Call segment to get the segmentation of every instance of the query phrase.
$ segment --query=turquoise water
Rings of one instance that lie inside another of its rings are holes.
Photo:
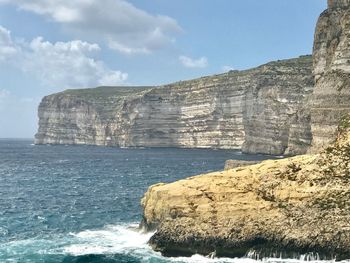
[[[217,150],[166,149],[123,149],[88,146],[34,146],[30,140],[0,140],[0,263],[7,262],[127,262],[254,262],[250,259],[209,259],[196,255],[190,258],[165,258],[148,247],[147,242],[151,234],[140,233],[137,228],[141,218],[140,198],[151,184],[162,182],[170,182],[193,175],[222,169],[226,159],[254,160],[267,158],[260,155],[243,155],[237,151]]]

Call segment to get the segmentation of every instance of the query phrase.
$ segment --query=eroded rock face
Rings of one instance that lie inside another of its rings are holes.
[[[313,140],[312,146],[312,151],[317,151],[323,146],[328,144],[335,136],[337,124],[341,118],[350,111],[350,15],[350,0],[329,0],[329,9],[322,13],[320,17],[316,28],[313,57],[314,62],[315,86],[311,101],[311,117]]]
[[[311,142],[310,116],[308,111],[301,111],[313,88],[312,65],[311,56],[304,56],[299,58],[274,62],[246,71],[232,71],[228,73],[157,87],[131,88],[105,87],[87,90],[72,90],[44,97],[39,108],[39,130],[36,136],[36,144],[84,144],[157,147],[221,148],[242,149],[248,153],[289,154],[305,153]]]
[[[241,257],[250,251],[256,251],[262,256],[271,256],[274,252],[286,258],[309,252],[319,253],[322,258],[334,258],[341,259],[350,258],[350,203],[349,199],[350,191],[350,124],[349,120],[342,122],[337,142],[318,155],[304,155],[287,159],[265,161],[259,164],[193,177],[170,184],[160,184],[151,186],[142,200],[144,211],[143,226],[149,229],[158,229],[150,241],[153,248],[168,256],[191,255],[197,253],[206,255],[215,251],[217,256]]]

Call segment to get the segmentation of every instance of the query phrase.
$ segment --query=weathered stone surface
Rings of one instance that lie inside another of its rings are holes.
[[[334,139],[337,125],[341,117],[350,111],[350,14],[350,0],[329,0],[329,9],[322,13],[317,24],[315,35],[314,49],[313,54],[315,78],[316,82],[311,101],[311,122],[313,138],[312,151],[317,151]]]
[[[306,106],[309,94],[312,93],[314,83],[307,76],[304,68],[299,67],[301,61],[294,60],[290,60],[288,64],[280,65],[275,64],[275,67],[266,68],[262,68],[262,77],[250,80],[250,88],[246,95],[244,113],[245,140],[242,148],[243,152],[253,153],[286,154],[303,154],[311,142],[311,136],[309,120],[309,112]],[[303,84],[299,85],[295,85],[300,76],[303,76]],[[304,59],[303,63],[307,63],[309,56],[299,58]]]
[[[243,167],[259,163],[262,161],[253,161],[237,160],[226,160],[225,163],[224,170],[228,170],[236,168]]]
[[[306,110],[302,115],[301,110],[313,88],[313,79],[311,71],[312,61],[310,56],[304,56],[299,58],[272,62],[250,70],[229,72],[224,74],[201,78],[158,87],[132,88],[104,87],[87,90],[71,90],[48,96],[43,99],[39,107],[39,130],[36,136],[36,144],[89,144],[131,147],[137,146],[152,147],[226,148],[239,149],[249,153],[292,154],[305,153],[311,142],[311,136],[309,122],[309,114]]]
[[[340,125],[341,132],[336,143],[318,155],[304,155],[287,159],[266,161],[255,165],[193,177],[170,184],[160,184],[151,186],[142,200],[144,211],[143,226],[149,229],[158,229],[150,241],[153,248],[167,256],[191,255],[197,253],[206,255],[215,251],[217,256],[241,257],[250,251],[256,251],[262,256],[281,255],[286,258],[309,252],[319,253],[322,258],[334,258],[341,259],[350,258],[350,186],[350,118]]]

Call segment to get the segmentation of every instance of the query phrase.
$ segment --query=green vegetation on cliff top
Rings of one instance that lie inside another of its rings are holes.
[[[122,97],[136,95],[140,94],[153,88],[161,87],[163,86],[102,86],[97,88],[77,89],[69,89],[59,93],[59,94],[75,96],[83,97],[88,98],[100,98],[115,97],[113,98]],[[179,81],[165,86],[173,85],[177,85],[185,83],[192,83],[205,81],[210,80],[214,80],[218,77],[226,77],[239,76],[244,75],[248,73],[266,66],[273,68],[280,66],[289,66],[297,64],[299,65],[306,64],[312,64],[312,55],[306,55],[295,58],[275,61],[267,63],[255,68],[240,71],[238,70],[233,70],[226,73],[218,74],[185,81]]]
[[[153,87],[141,86],[100,86],[102,87],[83,89],[69,89],[62,92],[59,94],[72,95],[76,95],[90,97],[99,97],[122,96],[126,96],[139,93],[146,90],[147,90]]]

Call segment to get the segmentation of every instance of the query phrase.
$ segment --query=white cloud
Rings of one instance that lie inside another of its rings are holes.
[[[123,73],[119,71],[110,71],[110,72],[102,74],[98,82],[98,85],[105,86],[114,85],[122,83],[127,80],[128,76],[128,74],[127,73]]]
[[[97,44],[92,44],[78,40],[67,42],[61,42],[53,43],[46,41],[39,37],[33,40],[30,44],[30,52],[27,53],[22,68],[25,71],[34,74],[48,85],[58,85],[65,88],[76,87],[86,87],[100,85],[115,85],[123,83],[127,78],[127,74],[119,71],[110,70],[102,61],[95,60],[91,55],[95,52],[101,50]]]
[[[234,68],[230,66],[226,65],[222,67],[222,71],[224,72],[228,72],[234,70]]]
[[[1,26],[0,27],[0,61],[5,60],[17,53],[17,49],[12,41],[10,31],[5,28]]]
[[[149,51],[148,49],[143,47],[144,48],[132,48],[122,44],[116,41],[110,40],[108,44],[109,48],[113,49],[125,54],[139,54],[137,53],[143,54],[141,53],[146,54],[150,53],[150,49]]]
[[[0,41],[0,51],[11,43],[11,48],[15,50],[7,55],[7,61],[27,74],[33,75],[44,84],[51,87],[62,88],[74,88],[91,87],[99,85],[116,85],[124,83],[129,75],[120,71],[111,70],[101,61],[94,58],[94,54],[100,51],[99,45],[76,40],[67,42],[59,42],[53,43],[46,41],[41,37],[37,37],[29,43],[22,42],[20,43],[14,43],[8,30],[0,27],[0,35],[2,31],[4,35],[9,37],[4,41]]]
[[[197,59],[195,59],[185,56],[180,56],[179,59],[183,66],[187,67],[188,68],[204,68],[208,66],[208,61],[206,57],[202,57]]]
[[[138,8],[124,0],[23,0],[0,0],[0,3],[14,4],[21,9],[45,16],[56,22],[60,23],[69,31],[79,38],[87,37],[105,41],[110,48],[126,54],[143,53],[149,53],[155,50],[161,49],[174,42],[174,35],[182,31],[180,27],[173,18],[166,16],[150,14]]]

